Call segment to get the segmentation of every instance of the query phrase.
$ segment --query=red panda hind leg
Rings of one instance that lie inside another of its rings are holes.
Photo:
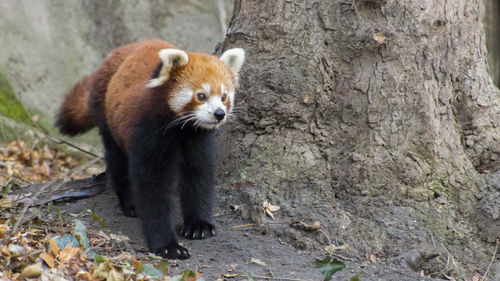
[[[123,214],[130,217],[135,217],[136,214],[130,186],[128,167],[128,159],[125,153],[118,145],[113,138],[107,127],[101,124],[99,127],[99,131],[102,139],[105,150],[106,168],[106,173],[112,188],[115,192],[119,200],[120,207]]]

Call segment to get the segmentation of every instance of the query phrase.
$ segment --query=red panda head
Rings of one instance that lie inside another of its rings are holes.
[[[166,95],[166,102],[171,110],[176,114],[177,118],[174,122],[178,124],[192,122],[195,127],[201,127],[207,129],[215,129],[226,121],[233,108],[235,92],[238,86],[238,74],[244,61],[245,53],[243,49],[237,48],[225,51],[220,58],[206,54],[194,53],[188,53],[175,49],[163,49],[158,53],[162,63],[146,86],[150,88],[156,88],[168,82],[170,86]]]

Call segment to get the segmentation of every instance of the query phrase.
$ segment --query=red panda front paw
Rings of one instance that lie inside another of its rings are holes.
[[[137,215],[135,211],[135,209],[131,204],[127,204],[122,202],[120,202],[120,208],[123,214],[124,215],[130,217],[136,217]]]
[[[203,221],[196,221],[198,222],[189,223],[184,225],[181,232],[181,235],[186,238],[191,239],[204,239],[216,235],[215,230],[215,226],[210,223]]]
[[[155,251],[154,252],[155,254],[165,258],[172,259],[186,259],[190,257],[190,254],[188,250],[184,247],[180,245],[176,242],[174,242],[165,247],[162,247]]]

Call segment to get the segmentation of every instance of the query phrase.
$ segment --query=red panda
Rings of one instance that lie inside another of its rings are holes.
[[[162,40],[155,39],[119,47],[112,51],[97,71],[79,81],[66,96],[58,114],[56,125],[62,133],[70,135],[80,134],[97,125],[105,148],[106,173],[117,196],[123,213],[129,216],[138,216],[141,220],[144,234],[150,251],[163,257],[184,259],[190,256],[189,250],[179,244],[175,233],[173,211],[176,195],[180,195],[184,223],[180,235],[190,239],[202,239],[216,234],[212,219],[212,209],[214,193],[215,141],[214,130],[224,123],[231,114],[238,82],[238,75],[245,58],[245,50],[238,48],[228,50],[219,58],[206,54],[185,52]]]

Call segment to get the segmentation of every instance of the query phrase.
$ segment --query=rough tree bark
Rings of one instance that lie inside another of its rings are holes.
[[[238,96],[239,118],[224,129],[220,136],[220,184],[226,192],[234,195],[228,204],[244,204],[239,209],[243,215],[265,224],[268,219],[262,215],[262,202],[266,199],[282,207],[277,218],[284,224],[271,224],[270,229],[297,247],[317,246],[326,242],[320,233],[310,234],[288,227],[288,222],[320,220],[324,231],[336,244],[349,243],[348,254],[358,257],[373,253],[382,258],[394,258],[414,249],[423,254],[438,254],[431,262],[448,274],[469,274],[474,270],[484,270],[494,250],[494,242],[500,235],[499,209],[500,195],[497,173],[500,169],[499,93],[489,77],[481,18],[483,6],[480,0],[435,1],[359,0],[262,1],[256,0],[237,0],[227,36],[217,51],[237,46],[245,48],[248,56],[241,78],[241,91]],[[446,266],[446,257],[454,256],[456,265]]]

